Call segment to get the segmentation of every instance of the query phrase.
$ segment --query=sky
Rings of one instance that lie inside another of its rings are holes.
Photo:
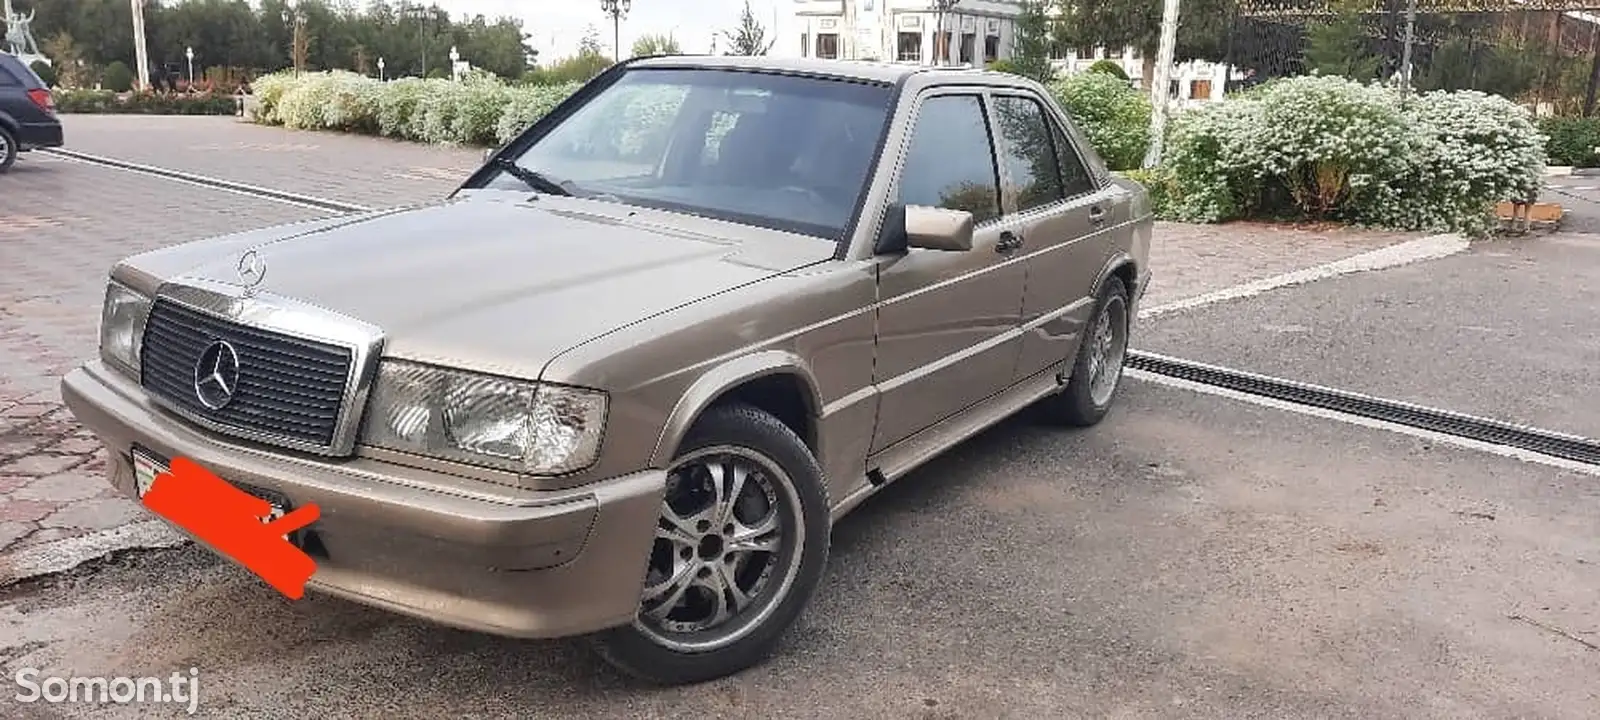
[[[573,54],[589,25],[595,26],[604,52],[612,54],[612,27],[610,19],[601,9],[600,0],[433,0],[453,16],[482,14],[491,19],[501,14],[521,18],[525,31],[533,35],[529,43],[539,51],[541,64]],[[624,57],[636,38],[646,34],[673,34],[685,52],[704,53],[710,51],[713,35],[718,36],[718,47],[726,48],[726,39],[720,37],[721,32],[736,28],[745,0],[634,0],[630,12],[622,20],[620,31]],[[749,0],[753,12],[767,30],[769,40],[774,37],[775,25],[786,20],[781,13],[792,0]]]

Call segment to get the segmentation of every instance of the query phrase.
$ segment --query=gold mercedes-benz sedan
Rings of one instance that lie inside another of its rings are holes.
[[[109,272],[98,356],[62,380],[65,403],[112,451],[111,483],[136,498],[179,456],[270,502],[275,514],[315,503],[321,518],[290,537],[317,565],[308,588],[445,624],[516,637],[592,636],[603,656],[627,672],[661,683],[690,683],[733,674],[764,659],[808,603],[825,571],[831,524],[875,492],[965,438],[1030,405],[1062,425],[1097,424],[1115,399],[1137,301],[1148,285],[1152,217],[1143,187],[1110,175],[1073,123],[1041,85],[1013,75],[962,69],[756,57],[655,57],[615,65],[494,154],[449,197],[435,203],[305,222],[170,247],[124,259]]]

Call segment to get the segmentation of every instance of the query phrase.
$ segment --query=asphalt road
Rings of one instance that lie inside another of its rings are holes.
[[[1555,176],[1547,179],[1547,187],[1541,198],[1541,202],[1551,202],[1561,205],[1565,212],[1561,227],[1565,232],[1586,233],[1600,233],[1600,174],[1577,176]]]
[[[1220,303],[1144,323],[1135,342],[1144,350],[1594,437],[1600,437],[1600,313],[1600,235],[1562,233],[1476,243],[1466,252],[1449,258],[1372,273],[1363,273],[1275,291],[1266,297]]]
[[[149,553],[6,591],[0,611],[7,674],[23,666],[87,675],[165,675],[199,668],[201,717],[307,717],[335,709],[340,717],[513,717],[1054,718],[1065,717],[1388,718],[1593,717],[1600,691],[1600,619],[1600,488],[1595,478],[1384,432],[1130,380],[1121,406],[1096,430],[1055,431],[1014,420],[968,442],[875,498],[836,529],[832,568],[816,601],[775,660],[739,677],[680,690],[640,687],[617,677],[576,642],[526,643],[443,629],[331,599],[283,600],[251,576],[194,549]],[[0,706],[33,717],[150,717],[182,714],[179,706],[60,705]]]

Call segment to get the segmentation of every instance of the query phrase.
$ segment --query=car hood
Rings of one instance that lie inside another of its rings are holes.
[[[386,335],[384,355],[521,377],[537,377],[549,360],[566,349],[626,325],[753,282],[831,258],[834,244],[811,238],[613,204],[553,197],[525,198],[469,196],[418,207],[284,226],[278,234],[256,231],[157,251],[125,262],[134,274],[181,283],[190,278],[239,285],[238,262],[243,251],[254,248],[267,269],[256,291],[310,303],[381,327]]]

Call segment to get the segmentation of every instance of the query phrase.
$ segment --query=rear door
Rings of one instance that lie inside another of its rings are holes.
[[[1022,332],[1021,349],[1013,380],[1019,381],[1071,359],[1093,311],[1095,281],[1115,250],[1116,217],[1126,214],[1127,197],[1113,185],[1096,180],[1060,122],[1041,97],[1023,90],[997,90],[993,95],[994,122],[1002,170],[1006,178],[1007,202],[1026,264],[1021,322]]]

